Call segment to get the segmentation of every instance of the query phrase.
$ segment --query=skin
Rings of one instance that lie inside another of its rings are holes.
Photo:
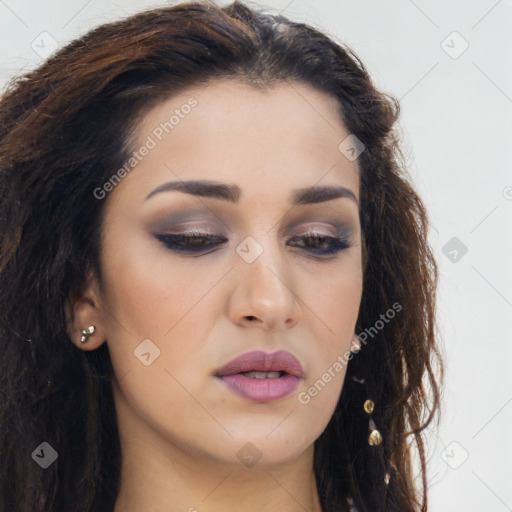
[[[227,511],[321,511],[313,469],[313,444],[330,420],[343,386],[345,367],[306,406],[297,399],[332,366],[339,356],[350,350],[362,292],[361,238],[358,209],[359,185],[357,161],[349,161],[337,148],[349,134],[339,118],[337,100],[308,86],[290,81],[262,91],[226,78],[185,91],[151,110],[141,122],[133,147],[139,149],[154,129],[192,96],[199,102],[106,197],[101,253],[102,283],[92,273],[83,296],[74,304],[75,320],[69,335],[82,350],[92,350],[107,342],[115,372],[113,384],[123,457],[121,488],[114,512]],[[252,350],[291,352],[302,364],[306,377],[294,394],[270,403],[256,403],[237,395],[212,376],[213,372],[238,356]],[[173,191],[160,192],[145,201],[146,195],[165,182],[182,180],[210,180],[237,185],[241,190],[238,203]],[[175,253],[154,237],[154,233],[177,233],[192,229],[227,238],[228,242],[200,256]],[[338,226],[349,231],[349,247],[328,257],[316,257],[308,245],[289,245],[291,237],[313,232],[335,237]],[[313,186],[344,186],[353,192],[356,199],[345,197],[311,205],[290,206],[292,189]],[[245,262],[235,249],[250,235],[264,250],[252,263]],[[160,350],[160,355],[146,367],[133,352],[147,338]],[[253,467],[244,465],[236,454],[249,442],[261,457]],[[97,329],[86,344],[80,343],[80,329],[94,324]]]

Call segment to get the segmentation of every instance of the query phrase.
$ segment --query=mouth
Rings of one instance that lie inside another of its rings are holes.
[[[270,354],[260,351],[255,351],[244,354],[233,360],[215,372],[213,376],[223,382],[230,390],[238,395],[255,402],[262,403],[268,403],[286,397],[295,391],[304,378],[304,371],[299,361],[291,354],[285,351],[278,351]]]

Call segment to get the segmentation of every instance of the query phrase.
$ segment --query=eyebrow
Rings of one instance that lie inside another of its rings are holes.
[[[177,181],[164,183],[151,191],[145,199],[145,201],[159,193],[170,191],[177,191],[196,196],[206,197],[228,201],[234,203],[238,202],[241,196],[241,191],[240,187],[234,184],[227,184],[206,180],[192,180],[188,181]],[[313,186],[311,187],[300,188],[292,191],[291,202],[294,205],[307,205],[320,203],[341,198],[348,198],[358,204],[358,201],[353,191],[343,186]]]

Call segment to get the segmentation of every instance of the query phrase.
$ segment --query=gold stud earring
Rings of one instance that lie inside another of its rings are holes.
[[[361,349],[361,344],[359,339],[355,334],[352,339],[353,344],[352,342],[351,350],[349,350],[353,353],[356,353],[360,351]]]
[[[82,329],[81,332],[82,335],[80,340],[82,343],[86,343],[91,335],[95,332],[95,327],[93,324],[86,329]]]

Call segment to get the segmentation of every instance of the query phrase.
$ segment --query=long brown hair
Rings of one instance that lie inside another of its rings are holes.
[[[187,88],[217,78],[233,77],[255,87],[269,87],[285,80],[308,84],[339,99],[341,121],[366,147],[358,159],[360,171],[360,216],[363,239],[364,273],[363,294],[357,326],[365,346],[350,361],[339,403],[329,424],[315,444],[314,468],[323,511],[348,510],[351,503],[360,511],[398,511],[427,510],[427,484],[423,432],[438,411],[443,366],[436,343],[435,300],[438,269],[427,241],[428,220],[424,205],[410,183],[394,126],[399,116],[399,101],[375,88],[364,66],[349,46],[338,43],[308,25],[265,14],[236,1],[222,8],[210,2],[189,3],[146,11],[120,21],[100,26],[63,48],[35,70],[13,80],[0,99],[0,424],[0,510],[34,511],[112,511],[119,488],[121,453],[110,379],[113,373],[106,342],[96,351],[82,351],[72,344],[66,332],[65,305],[82,287],[91,268],[101,277],[99,235],[105,201],[96,200],[93,192],[130,158],[130,139],[142,115],[158,103]],[[58,451],[58,459],[44,471],[32,459],[32,451],[45,441]],[[376,403],[371,417],[382,436],[381,444],[369,446],[369,418],[362,405],[369,396]],[[421,463],[422,489],[415,486],[411,449],[416,448]]]

